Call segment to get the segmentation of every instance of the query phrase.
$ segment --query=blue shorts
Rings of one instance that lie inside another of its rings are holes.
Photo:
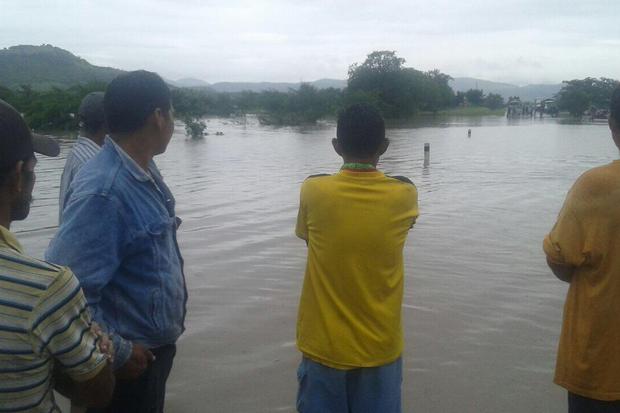
[[[299,413],[401,413],[402,358],[389,364],[377,367],[342,370],[328,367],[303,357],[297,372],[299,388],[297,398],[297,409]]]

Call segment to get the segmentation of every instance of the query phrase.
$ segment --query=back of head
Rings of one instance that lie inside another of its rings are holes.
[[[376,154],[385,139],[385,125],[384,120],[379,111],[374,106],[366,104],[354,104],[341,111],[338,117],[337,128],[337,139],[342,150],[345,155],[360,157],[368,157]]]
[[[0,173],[3,173],[14,166],[17,162],[26,160],[33,156],[33,149],[31,133],[26,123],[21,116],[18,111],[5,101],[0,100]]]
[[[109,132],[113,135],[118,134],[129,134],[137,131],[144,127],[150,115],[158,108],[167,113],[171,107],[171,96],[169,88],[160,76],[152,72],[140,70],[123,74],[111,81],[106,90],[104,100],[105,117]]]
[[[78,112],[79,127],[92,135],[100,131],[105,125],[104,100],[104,92],[91,92],[82,99]]]

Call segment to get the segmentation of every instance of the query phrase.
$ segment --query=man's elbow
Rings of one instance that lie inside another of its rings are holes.
[[[571,282],[575,269],[575,267],[568,265],[559,264],[551,260],[547,256],[547,263],[549,267],[555,276],[560,280],[569,283]]]

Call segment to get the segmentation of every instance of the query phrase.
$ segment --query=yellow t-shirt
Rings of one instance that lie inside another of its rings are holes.
[[[307,266],[300,302],[297,327],[297,346],[304,355],[322,364],[339,369],[380,366],[396,360],[402,352],[403,344],[401,321],[404,269],[402,252],[408,232],[418,216],[417,191],[412,182],[389,177],[378,171],[366,172],[342,170],[336,175],[311,177],[302,184],[296,235],[308,242]]]
[[[620,400],[620,160],[607,165],[590,170],[578,179],[569,193],[554,228],[544,241],[543,249],[552,262],[575,266],[564,308],[564,317],[557,358],[555,382],[573,393],[598,400]]]

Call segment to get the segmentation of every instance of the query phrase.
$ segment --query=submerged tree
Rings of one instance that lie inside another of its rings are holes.
[[[609,107],[610,99],[614,89],[620,85],[618,80],[607,78],[594,78],[588,77],[580,80],[576,79],[563,82],[563,86],[556,96],[558,107],[563,110],[567,110],[571,116],[576,117],[582,116],[584,112],[592,107],[601,109]]]
[[[419,110],[429,110],[434,111],[450,105],[454,94],[448,83],[451,78],[438,70],[434,70],[426,73],[404,66],[405,59],[398,57],[395,51],[375,51],[370,53],[362,64],[352,64],[349,69],[348,85],[346,93],[360,96],[364,95],[373,97],[386,117],[399,118],[411,116]]]

